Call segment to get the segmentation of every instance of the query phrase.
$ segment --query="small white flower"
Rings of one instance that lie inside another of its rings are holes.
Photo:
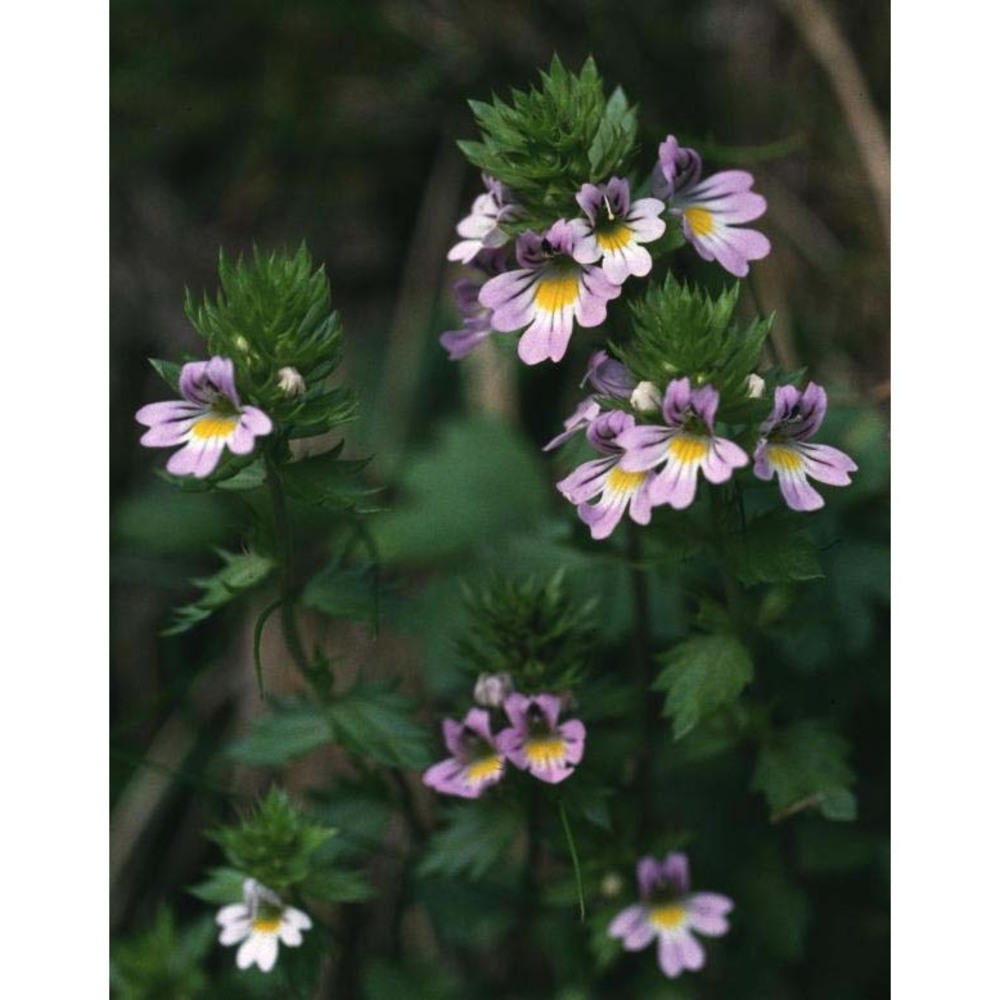
[[[236,961],[237,967],[244,970],[255,964],[265,973],[272,969],[277,959],[279,941],[289,947],[299,946],[302,942],[302,931],[312,928],[312,922],[308,915],[293,907],[285,907],[276,894],[253,879],[247,879],[243,885],[244,902],[225,906],[217,913],[216,922],[222,927],[218,942],[226,946],[242,943],[237,953]]]
[[[302,376],[296,368],[288,366],[280,369],[278,373],[278,385],[285,395],[291,397],[301,395],[306,390],[305,382]]]
[[[663,401],[663,395],[651,381],[640,381],[632,393],[630,399],[630,404],[637,412],[650,413],[661,409]]]
[[[500,707],[513,690],[512,680],[509,673],[494,674],[480,673],[474,688],[474,700],[478,705],[488,708]]]

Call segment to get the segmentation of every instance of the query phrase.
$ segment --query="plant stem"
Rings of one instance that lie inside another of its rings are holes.
[[[292,539],[285,495],[278,470],[270,455],[265,458],[266,482],[270,496],[274,523],[275,540],[279,555],[281,572],[281,614],[282,630],[286,646],[296,666],[312,687],[317,687],[317,680],[299,635],[295,618],[292,558]]]
[[[657,714],[657,702],[650,690],[653,678],[652,641],[649,586],[645,571],[641,564],[641,542],[638,527],[630,520],[628,524],[627,544],[628,548],[629,570],[635,620],[633,651],[636,677],[639,686],[641,702],[639,733],[639,746],[634,783],[640,800],[638,831],[639,840],[643,839],[651,825],[653,796],[651,786],[652,755],[651,742]]]

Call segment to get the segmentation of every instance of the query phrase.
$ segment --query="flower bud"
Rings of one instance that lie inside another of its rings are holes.
[[[286,396],[291,397],[302,395],[305,390],[305,383],[301,374],[293,367],[282,367],[278,373],[278,386],[283,391]]]
[[[624,888],[624,884],[623,880],[619,874],[615,872],[608,872],[603,877],[600,884],[600,893],[606,899],[610,900],[615,899],[620,896]]]
[[[658,411],[662,406],[663,398],[661,393],[652,382],[642,381],[636,387],[630,396],[630,405],[638,412],[648,413]]]
[[[747,378],[747,394],[749,398],[755,399],[759,399],[763,397],[765,390],[765,383],[762,377],[752,372]]]
[[[512,679],[508,673],[490,674],[483,673],[478,676],[474,691],[474,699],[477,704],[483,707],[490,708],[500,707],[513,690]]]

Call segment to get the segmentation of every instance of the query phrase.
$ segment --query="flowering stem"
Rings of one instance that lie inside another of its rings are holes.
[[[581,872],[579,861],[574,841],[562,797],[558,801],[559,810],[562,823],[573,865],[579,904],[581,923],[586,921],[586,911]]]
[[[657,715],[657,702],[650,691],[653,671],[650,602],[648,579],[641,564],[641,540],[638,528],[630,519],[627,526],[627,550],[635,620],[634,639],[635,668],[642,699],[639,732],[639,748],[634,783],[640,798],[638,834],[641,840],[651,823],[652,790],[650,786],[652,757],[650,750],[652,733]]]
[[[295,619],[291,554],[292,550],[291,534],[284,491],[278,470],[272,458],[269,454],[265,459],[266,481],[271,501],[274,520],[275,540],[278,548],[281,567],[281,617],[283,634],[286,646],[300,672],[319,693],[317,679],[299,636]]]

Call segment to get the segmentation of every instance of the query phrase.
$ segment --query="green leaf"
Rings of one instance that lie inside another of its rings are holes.
[[[219,490],[233,491],[237,492],[253,490],[263,486],[266,478],[266,467],[263,459],[255,459],[254,461],[242,468],[234,475],[217,483]]]
[[[743,689],[753,678],[753,664],[749,653],[737,638],[726,635],[696,636],[678,645],[660,658],[663,668],[653,685],[653,689],[668,691],[664,714],[673,718],[673,739],[680,739],[689,732],[703,719],[720,708],[735,701]]]
[[[316,871],[311,874],[303,890],[306,895],[329,904],[367,900],[375,896],[375,892],[362,873],[358,872],[330,868]]]
[[[194,584],[202,589],[202,596],[194,603],[175,609],[173,622],[160,634],[167,636],[182,634],[209,617],[219,608],[262,583],[270,574],[277,564],[269,557],[250,552],[239,554],[230,553],[220,549],[216,550],[225,563],[224,567],[212,577],[193,580]]]
[[[309,704],[298,704],[277,708],[274,712],[256,720],[249,734],[229,748],[228,755],[233,759],[250,766],[265,767],[280,767],[334,741],[334,733],[329,719],[320,706]]]
[[[503,860],[523,825],[523,816],[509,801],[499,802],[485,799],[470,803],[463,803],[448,810],[448,825],[431,837],[425,855],[418,868],[419,875],[463,876],[478,881],[492,872]]]
[[[179,378],[183,365],[165,360],[148,358],[150,364],[161,378],[175,393],[179,393]]]
[[[430,764],[431,758],[428,730],[412,720],[412,703],[399,693],[374,684],[358,686],[332,703],[327,710],[337,738],[354,752],[384,765],[421,770]]]
[[[370,502],[365,499],[378,491],[365,485],[358,477],[370,460],[339,460],[342,444],[329,452],[288,465],[282,471],[282,481],[291,497],[321,507],[333,509],[357,509],[361,507],[372,509]]]
[[[850,746],[828,723],[818,720],[802,720],[770,735],[761,747],[751,785],[753,789],[763,793],[771,810],[771,820],[776,822],[803,811],[816,809],[829,820],[851,821],[856,818],[856,800],[849,787],[856,778],[847,762]]]
[[[507,533],[521,533],[544,514],[550,499],[550,484],[542,472],[537,455],[527,447],[522,437],[500,422],[483,418],[447,424],[433,450],[416,457],[404,472],[400,488],[403,496],[395,510],[373,518],[370,529],[385,562],[434,563],[460,560],[487,542],[496,543]]]
[[[233,868],[227,867],[218,867],[210,870],[206,879],[194,886],[189,888],[188,892],[204,902],[214,906],[221,906],[242,901],[243,897],[243,884],[247,876],[243,873]]]
[[[779,583],[817,579],[824,575],[818,557],[818,550],[801,526],[801,518],[797,518],[785,511],[777,511],[748,522],[744,530],[726,539],[727,555],[730,567],[741,583],[748,586],[764,583]]]

